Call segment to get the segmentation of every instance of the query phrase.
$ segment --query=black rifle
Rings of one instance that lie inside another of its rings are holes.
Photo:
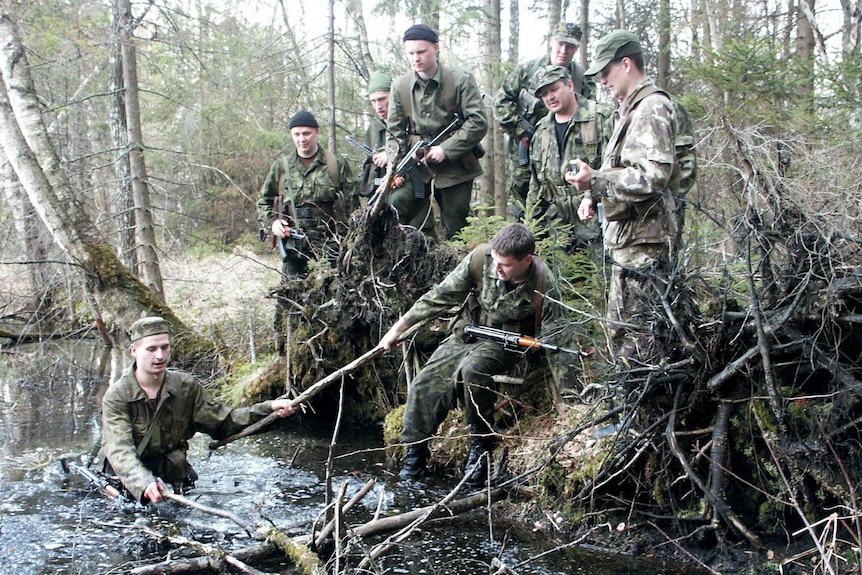
[[[530,162],[530,141],[535,132],[535,127],[517,107],[516,112],[525,129],[524,133],[528,136],[527,138],[520,136],[518,143],[518,162],[519,166],[527,166]]]
[[[455,114],[453,121],[440,132],[431,141],[420,140],[410,149],[398,165],[396,169],[395,173],[405,178],[409,175],[413,181],[414,191],[414,197],[419,198],[424,198],[424,184],[421,173],[419,170],[419,163],[423,158],[427,150],[431,147],[438,144],[441,140],[447,136],[451,130],[456,129],[462,125],[463,121],[458,114]]]
[[[469,325],[464,328],[464,333],[475,339],[480,339],[492,341],[502,344],[506,350],[525,352],[529,350],[546,350],[554,353],[561,352],[584,356],[588,355],[586,352],[553,345],[545,343],[533,337],[527,336],[490,327],[477,325]]]
[[[373,149],[366,145],[361,143],[355,139],[351,134],[345,137],[347,141],[356,148],[364,153],[370,158],[375,153]]]
[[[62,468],[65,473],[73,472],[80,476],[91,486],[99,491],[107,497],[117,499],[125,503],[131,503],[125,492],[119,489],[110,483],[108,479],[92,471],[86,467],[66,460],[61,457],[60,462]]]
[[[300,228],[292,227],[284,227],[286,234],[283,238],[278,238],[265,228],[259,228],[259,238],[261,242],[265,241],[268,235],[270,238],[271,248],[278,248],[280,254],[283,260],[287,258],[287,249],[285,245],[285,240],[291,238],[298,240],[306,239],[306,235]]]

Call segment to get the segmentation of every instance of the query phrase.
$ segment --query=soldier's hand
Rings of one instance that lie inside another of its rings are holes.
[[[287,221],[283,219],[279,218],[273,222],[271,226],[271,230],[272,234],[276,237],[283,238],[288,235],[289,225]]]
[[[574,186],[579,190],[590,190],[591,188],[593,171],[591,167],[580,159],[575,159],[574,162],[578,167],[578,171],[575,173],[570,171],[566,173],[565,178],[568,183]]]
[[[396,174],[393,179],[393,184],[395,189],[403,187],[406,181],[405,177],[400,175]]]
[[[578,210],[578,214],[579,218],[583,221],[589,221],[595,216],[596,212],[594,202],[591,198],[583,198],[580,203]]]
[[[161,491],[159,481],[154,481],[147,485],[144,491],[144,498],[153,503],[159,503],[165,500]]]
[[[272,402],[272,407],[273,411],[277,413],[279,417],[283,418],[293,414],[297,410],[296,406],[292,405],[291,401],[286,399],[279,399]]]
[[[425,163],[433,163],[437,164],[441,163],[446,160],[446,155],[441,146],[436,145],[429,148],[426,152],[424,159]]]
[[[384,149],[372,155],[371,160],[373,164],[379,168],[386,168],[388,161],[388,154]]]

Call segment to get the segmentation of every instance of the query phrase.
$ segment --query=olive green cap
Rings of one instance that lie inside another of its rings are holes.
[[[556,32],[554,33],[553,38],[555,40],[579,46],[582,36],[582,30],[580,26],[574,23],[560,22]]]
[[[145,337],[158,334],[166,333],[170,334],[170,326],[167,321],[161,317],[155,316],[151,316],[142,318],[134,322],[130,329],[129,334],[131,342],[133,343]]]
[[[599,74],[610,62],[620,59],[624,57],[642,53],[643,51],[641,45],[637,36],[630,32],[623,30],[615,30],[600,39],[596,46],[593,60],[591,65],[585,73],[586,76],[593,76]]]
[[[543,89],[560,80],[567,81],[571,79],[568,70],[561,66],[548,66],[541,70],[538,76],[536,87],[533,94],[537,97],[541,97],[540,94]]]
[[[377,71],[370,75],[367,88],[367,94],[369,95],[378,91],[391,91],[392,78],[388,73]]]

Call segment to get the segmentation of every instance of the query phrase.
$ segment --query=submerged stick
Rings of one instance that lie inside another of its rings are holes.
[[[349,373],[380,355],[384,353],[384,349],[379,344],[354,360],[310,386],[290,401],[290,405],[295,407],[309,400],[325,388]],[[273,412],[257,422],[248,426],[239,432],[225,439],[214,441],[209,444],[209,449],[214,450],[243,437],[256,433],[280,418],[277,412]],[[411,326],[396,340],[400,342],[412,336],[425,322],[421,322]]]
[[[209,514],[229,519],[241,527],[251,536],[255,529],[252,523],[241,518],[237,515],[231,512],[224,510],[204,505],[189,499],[181,495],[173,493],[170,489],[160,484],[162,496],[186,506],[196,509]]]

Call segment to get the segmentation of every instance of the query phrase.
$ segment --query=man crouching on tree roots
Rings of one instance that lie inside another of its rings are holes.
[[[476,247],[442,282],[418,299],[381,339],[380,346],[387,350],[394,348],[398,337],[411,326],[426,319],[437,317],[454,307],[461,306],[462,313],[451,334],[434,352],[409,387],[401,439],[408,447],[399,476],[406,481],[424,479],[429,453],[428,440],[437,430],[452,406],[457,392],[462,399],[471,438],[471,447],[465,470],[469,486],[477,486],[486,483],[494,442],[494,409],[498,388],[492,376],[509,371],[523,355],[506,349],[498,343],[484,340],[470,341],[463,332],[472,323],[538,337],[543,319],[551,320],[558,311],[542,294],[555,291],[555,280],[545,264],[534,255],[535,241],[529,230],[522,224],[513,223],[506,226],[487,243]]]
[[[296,409],[285,399],[260,402],[248,408],[233,409],[211,398],[201,383],[189,373],[166,369],[170,359],[170,326],[163,318],[154,316],[140,319],[133,324],[130,330],[132,364],[107,390],[102,401],[102,441],[99,455],[103,472],[116,475],[136,501],[158,503],[164,500],[157,478],[169,484],[178,492],[193,486],[198,476],[187,460],[188,440],[199,430],[217,439],[226,438],[275,411],[282,417],[290,416]]]

